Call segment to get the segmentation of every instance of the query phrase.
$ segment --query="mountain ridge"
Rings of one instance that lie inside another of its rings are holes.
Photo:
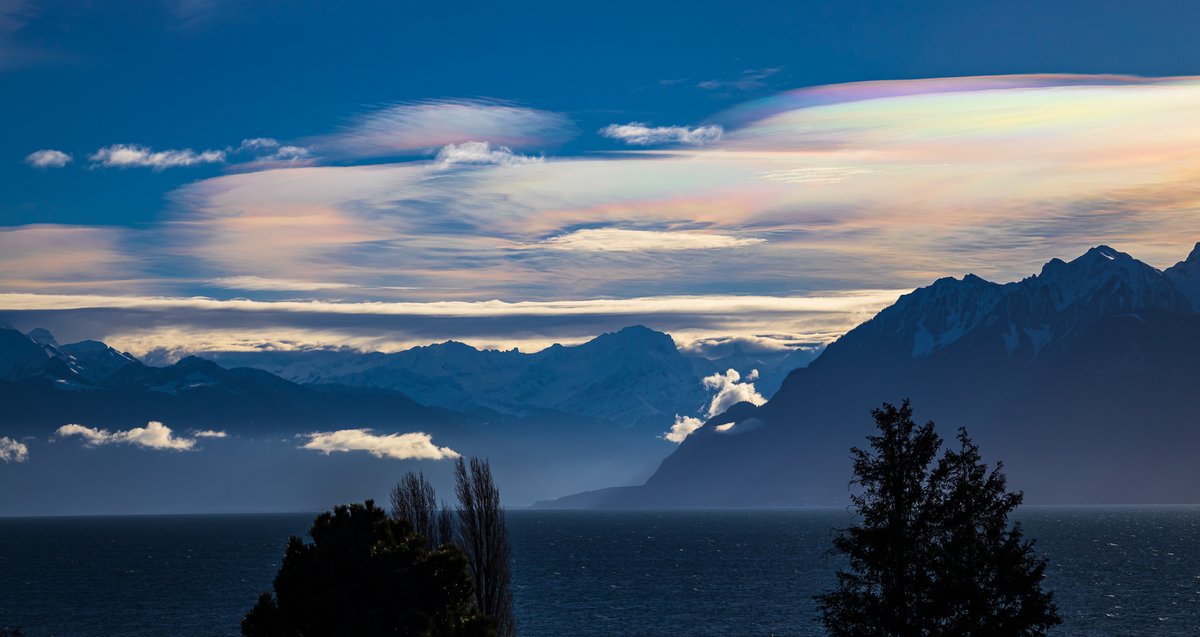
[[[811,364],[790,373],[772,399],[760,407],[742,405],[711,420],[685,439],[643,486],[575,495],[544,505],[563,507],[660,507],[836,504],[848,497],[848,450],[869,433],[869,409],[911,397],[917,414],[950,428],[966,424],[990,458],[1004,460],[1015,483],[1025,486],[1032,502],[1075,503],[1191,502],[1200,490],[1200,470],[1183,450],[1200,447],[1200,426],[1189,397],[1200,380],[1200,315],[1179,282],[1189,283],[1200,254],[1200,243],[1189,259],[1162,272],[1108,246],[1097,246],[1072,261],[1051,260],[1036,275],[1008,284],[993,284],[973,276],[940,279],[903,297],[831,344]]]

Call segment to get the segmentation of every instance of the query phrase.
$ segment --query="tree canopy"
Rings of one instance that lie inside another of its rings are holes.
[[[274,595],[265,592],[241,622],[242,633],[248,637],[385,636],[469,637],[494,635],[491,620],[474,609],[473,588],[463,553],[449,544],[430,550],[425,538],[415,533],[408,521],[389,517],[370,500],[362,504],[340,506],[317,517],[310,531],[311,543],[294,536],[288,542],[281,567],[274,581]]]
[[[958,430],[958,447],[937,456],[942,444],[932,422],[917,426],[908,400],[898,407],[888,404],[872,412],[879,433],[868,437],[868,449],[852,448],[854,482],[860,489],[850,499],[862,520],[836,535],[833,550],[847,559],[848,567],[838,573],[838,588],[817,598],[825,628],[832,637],[868,636],[887,637],[1019,637],[1044,635],[1049,628],[1061,622],[1051,595],[1040,587],[1047,563],[1035,554],[1033,542],[1025,539],[1020,524],[1009,524],[1008,515],[1023,501],[1021,492],[1008,492],[1001,464],[989,469],[964,429]]]

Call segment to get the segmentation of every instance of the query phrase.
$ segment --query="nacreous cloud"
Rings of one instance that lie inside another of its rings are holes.
[[[326,455],[335,452],[365,451],[378,458],[436,460],[459,457],[458,453],[448,447],[438,447],[432,443],[431,436],[422,432],[376,435],[371,428],[341,430],[330,432],[317,432],[305,435],[309,440],[301,448],[322,452]]]
[[[722,127],[717,125],[708,125],[696,127],[672,126],[653,127],[641,122],[633,122],[626,124],[611,124],[599,131],[602,136],[623,142],[627,144],[644,146],[648,145],[674,143],[693,145],[706,145],[720,140],[724,132]]]
[[[136,261],[122,266],[126,298],[81,307],[177,305],[184,335],[250,338],[290,325],[303,340],[346,336],[348,324],[367,324],[360,314],[464,312],[489,317],[490,325],[440,337],[507,335],[508,345],[545,340],[548,328],[561,340],[577,339],[640,321],[686,339],[780,335],[807,342],[825,342],[864,317],[843,311],[818,340],[805,312],[734,313],[707,301],[742,296],[780,308],[800,295],[833,297],[858,289],[910,289],[944,276],[971,273],[1000,282],[1035,273],[1049,257],[1073,255],[1105,242],[1161,268],[1186,256],[1200,235],[1200,78],[1031,75],[874,82],[802,89],[751,102],[711,118],[725,133],[704,146],[561,156],[519,166],[477,163],[466,169],[447,169],[434,158],[439,149],[491,161],[501,146],[523,154],[541,152],[573,132],[564,116],[501,103],[470,101],[403,104],[366,115],[333,134],[312,140],[316,154],[340,158],[395,156],[406,161],[261,170],[196,181],[177,189],[159,222],[105,243]],[[62,228],[0,230],[2,291],[62,292],[65,284],[111,296],[117,286],[79,285],[98,277],[84,264],[105,262],[90,243],[67,243]],[[244,275],[276,280],[355,283],[357,289],[305,289],[315,304],[250,306],[282,294],[265,290],[246,303],[231,300],[228,309],[283,311],[250,324],[216,323],[211,312],[188,318],[181,305],[222,305],[182,298],[210,291],[201,282]],[[618,134],[628,140],[691,139],[694,127],[655,138],[654,126]],[[710,246],[714,236],[734,239],[736,249],[662,249],[670,244]],[[533,323],[494,320],[501,315],[532,316],[529,311],[560,318]],[[419,320],[410,315],[387,332],[415,334]],[[56,298],[9,298],[3,303],[67,305]],[[633,239],[646,240],[653,249],[611,249]],[[657,321],[645,311],[661,303],[672,314]],[[105,335],[130,344],[134,333],[117,328]],[[681,233],[676,235],[611,235],[613,230]],[[639,317],[611,314],[636,305]],[[586,323],[606,311],[612,323]],[[165,328],[143,317],[141,330]]]
[[[226,151],[216,150],[206,150],[199,152],[189,149],[156,151],[144,146],[133,144],[115,144],[98,150],[87,158],[95,166],[114,168],[146,167],[159,171],[169,168],[194,166],[204,164],[223,163],[226,159]]]
[[[0,437],[0,462],[9,463],[21,463],[26,461],[29,457],[27,445],[11,438],[7,437]]]
[[[445,167],[462,164],[473,165],[518,165],[544,162],[544,157],[515,154],[508,146],[494,146],[486,142],[471,141],[458,144],[449,144],[441,149],[436,156],[436,163]]]
[[[707,250],[743,247],[764,243],[765,239],[693,232],[630,230],[613,228],[579,229],[571,233],[549,238],[540,244],[559,250],[615,252],[669,251],[690,250]]]
[[[44,149],[33,152],[25,158],[25,162],[31,166],[42,169],[53,168],[61,168],[73,160],[71,155],[62,151],[51,149]]]
[[[339,155],[349,157],[379,157],[430,153],[448,145],[476,141],[516,148],[538,147],[558,144],[574,136],[575,129],[570,120],[561,114],[521,107],[503,103],[477,100],[441,100],[401,104],[363,115],[337,133],[316,139],[317,144]]]
[[[150,421],[145,428],[133,428],[129,430],[112,432],[104,429],[92,428],[77,424],[64,425],[56,430],[55,438],[79,437],[84,440],[86,446],[92,447],[110,444],[129,444],[144,448],[160,450],[185,451],[193,449],[197,441],[193,438],[183,438],[175,436],[170,428],[157,421]],[[215,438],[225,438],[224,432],[206,430],[194,434],[198,437]]]

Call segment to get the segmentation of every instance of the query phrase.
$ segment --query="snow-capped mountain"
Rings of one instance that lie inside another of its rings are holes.
[[[257,367],[298,383],[318,383],[402,391],[422,404],[460,411],[483,409],[520,417],[541,410],[551,410],[610,422],[627,427],[640,427],[654,434],[664,431],[677,415],[698,416],[710,397],[702,382],[703,377],[735,368],[744,375],[757,368],[760,388],[770,394],[790,371],[811,361],[811,349],[751,354],[740,350],[716,359],[683,355],[669,335],[641,326],[630,326],[574,346],[555,345],[536,353],[477,349],[455,340],[389,354],[344,351],[256,352],[207,353],[203,356],[227,366]]]
[[[911,397],[918,418],[937,421],[945,436],[966,425],[989,459],[1004,460],[1014,484],[1027,490],[1031,502],[1191,502],[1200,490],[1200,463],[1194,462],[1194,450],[1200,447],[1200,417],[1194,407],[1195,388],[1200,386],[1200,318],[1194,298],[1200,258],[1200,245],[1187,260],[1163,272],[1105,245],[1094,248],[1072,261],[1051,260],[1036,276],[1002,286],[973,276],[941,279],[902,298],[832,344],[809,366],[792,372],[776,395],[762,407],[739,404],[690,435],[644,486],[582,495],[559,503],[564,506],[714,506],[845,502],[849,475],[848,448],[862,443],[871,426],[870,408]]]

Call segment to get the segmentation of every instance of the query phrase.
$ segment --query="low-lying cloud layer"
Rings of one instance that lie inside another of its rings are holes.
[[[53,436],[60,439],[75,437],[82,439],[87,446],[93,447],[114,444],[128,444],[148,449],[178,451],[192,450],[197,443],[197,439],[176,436],[170,428],[157,421],[150,421],[145,428],[137,427],[128,430],[111,432],[105,429],[92,428],[78,424],[68,424],[58,428]],[[223,438],[227,435],[221,431],[205,430],[193,433],[196,438]]]
[[[375,434],[371,428],[338,430],[330,432],[319,432],[303,435],[309,439],[301,448],[322,452],[326,455],[336,452],[364,451],[378,458],[386,458],[402,460],[414,459],[437,460],[460,457],[458,453],[448,447],[438,447],[433,444],[431,435],[421,432],[398,434]]]

